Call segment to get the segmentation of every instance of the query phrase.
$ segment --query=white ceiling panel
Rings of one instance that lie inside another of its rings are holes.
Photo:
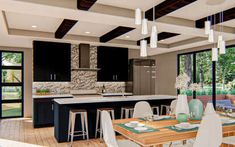
[[[22,14],[20,13],[7,12],[5,13],[8,25],[10,29],[14,29],[31,30],[36,31],[51,32],[55,32],[63,20],[63,19],[49,17],[45,17],[39,16]],[[35,28],[31,27],[33,26],[38,26]]]
[[[223,26],[231,27],[235,27],[235,19],[231,20],[230,20],[222,23]]]
[[[197,1],[186,6],[167,15],[170,16],[177,17],[192,20],[197,20],[205,17],[222,11],[222,10],[226,10],[235,7],[235,0],[227,0],[223,3],[218,5],[215,5],[211,6],[206,4],[207,0],[197,0]]]
[[[158,4],[164,1],[165,0],[99,0],[96,2],[102,4],[106,5],[110,5],[111,6],[125,8],[130,9],[134,9],[139,8],[143,10],[144,11],[145,11],[149,9]]]
[[[109,25],[99,24],[87,22],[80,22],[80,21],[67,33],[70,34],[75,35],[90,36],[99,37],[103,35],[117,27],[118,26]],[[85,32],[90,32],[89,34]]]
[[[196,37],[195,36],[183,35],[178,35],[164,40],[159,41],[164,44],[169,44],[181,41],[186,40],[192,38]]]

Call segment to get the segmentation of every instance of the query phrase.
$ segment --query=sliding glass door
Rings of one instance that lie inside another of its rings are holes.
[[[216,100],[222,100],[229,99],[235,102],[235,47],[227,47],[225,55],[219,55],[219,58],[218,62],[212,62],[211,57],[212,52],[209,48],[209,50],[193,52],[178,55],[178,74],[187,73],[191,79],[191,82],[197,83],[201,83],[202,90],[193,92],[188,89],[186,93],[189,99],[193,98],[193,97],[201,100],[205,106],[208,101],[213,101],[213,98],[216,98]],[[178,92],[183,93],[182,90]]]
[[[0,55],[1,61],[0,59],[1,65],[0,63],[1,68],[0,70],[1,74],[0,89],[0,117],[3,118],[18,117],[22,117],[23,115],[23,54],[22,52],[18,52],[0,51]]]

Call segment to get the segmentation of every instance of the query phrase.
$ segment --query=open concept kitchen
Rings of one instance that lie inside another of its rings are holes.
[[[0,147],[142,147],[235,147],[235,4],[235,0],[0,0]]]

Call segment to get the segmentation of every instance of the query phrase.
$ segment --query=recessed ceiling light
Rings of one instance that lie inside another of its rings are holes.
[[[130,38],[130,36],[128,35],[124,36],[127,38]]]
[[[89,34],[91,33],[88,31],[84,33]]]
[[[37,28],[37,26],[35,25],[30,26],[33,28]]]
[[[159,41],[166,41],[163,39],[161,40]]]

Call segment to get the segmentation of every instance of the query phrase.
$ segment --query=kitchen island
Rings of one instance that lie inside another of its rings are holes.
[[[148,101],[151,105],[158,106],[162,105],[162,104],[166,105],[170,105],[171,101],[177,98],[175,97],[177,96],[165,95],[142,95],[140,96],[132,96],[110,97],[98,97],[80,98],[76,98],[56,99],[54,101],[54,127],[55,125],[54,135],[58,142],[63,142],[67,141],[68,128],[69,114],[70,109],[86,109],[88,114],[88,124],[89,136],[90,138],[94,138],[95,133],[96,113],[97,108],[113,108],[115,111],[115,118],[119,120],[121,112],[121,107],[126,106],[130,106],[134,107],[135,103],[139,101]],[[80,129],[81,123],[80,124],[80,119],[78,116],[76,120],[76,124],[75,129]],[[75,140],[77,139],[81,139],[79,138],[75,138]]]

